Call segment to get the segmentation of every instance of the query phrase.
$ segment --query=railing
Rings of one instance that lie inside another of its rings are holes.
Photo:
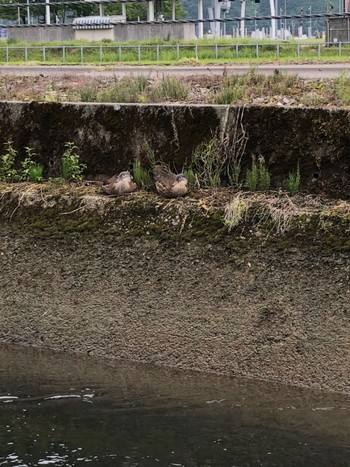
[[[24,46],[0,46],[0,63],[26,63],[30,62],[48,64],[79,64],[98,63],[102,64],[115,63],[156,63],[179,62],[188,60],[215,61],[237,61],[286,59],[295,60],[303,59],[332,58],[336,56],[350,57],[350,43],[336,43],[332,44],[299,42],[289,43],[276,42],[274,43],[251,43],[247,44],[239,43],[226,44],[218,43],[206,44],[144,45],[100,45]]]

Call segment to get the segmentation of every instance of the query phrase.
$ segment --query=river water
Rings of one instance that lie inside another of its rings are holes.
[[[44,465],[65,466],[207,466],[350,466],[350,396],[292,388],[277,384],[248,381],[182,371],[162,369],[149,365],[101,362],[91,358],[78,358],[24,349],[18,350],[0,347],[0,466],[40,466]]]

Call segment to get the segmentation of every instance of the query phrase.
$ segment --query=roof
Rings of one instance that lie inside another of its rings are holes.
[[[126,20],[125,16],[121,15],[115,15],[113,16],[96,16],[78,17],[73,20],[73,28],[78,29],[93,29],[112,28],[115,23],[125,22]]]

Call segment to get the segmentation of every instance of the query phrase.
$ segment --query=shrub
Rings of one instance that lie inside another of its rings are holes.
[[[80,156],[75,152],[79,149],[71,142],[67,142],[65,145],[66,150],[64,152],[62,157],[61,172],[62,178],[67,181],[71,180],[74,181],[81,181],[83,177],[82,176],[83,171],[86,167],[86,165],[79,162]]]

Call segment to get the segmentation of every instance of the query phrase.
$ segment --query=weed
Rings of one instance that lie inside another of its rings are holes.
[[[20,177],[17,170],[14,167],[16,157],[18,152],[14,149],[12,145],[12,141],[9,141],[5,144],[6,148],[6,152],[0,158],[0,180],[5,181],[18,181]]]
[[[219,187],[221,183],[222,161],[219,140],[213,137],[210,141],[202,143],[197,147],[192,155],[191,166],[192,170],[197,174],[199,185],[204,188],[215,188]]]
[[[249,200],[244,199],[239,195],[234,198],[226,205],[225,210],[224,220],[225,224],[228,228],[229,232],[241,222],[246,215],[248,211],[251,204]]]
[[[33,160],[35,154],[31,148],[27,147],[25,148],[27,156],[21,164],[20,178],[24,181],[39,182],[43,181],[43,165],[38,163]]]
[[[334,86],[337,98],[341,100],[343,104],[348,105],[350,104],[350,86],[349,88],[350,81],[347,77],[346,73],[345,71],[340,74],[339,79],[335,82]]]
[[[95,86],[84,86],[80,91],[80,98],[81,102],[96,102],[98,99],[98,94],[97,87]]]
[[[185,175],[188,181],[188,185],[190,189],[191,189],[195,188],[198,184],[198,181],[196,176],[194,172],[191,168],[185,168],[182,173]]]
[[[248,136],[242,122],[244,113],[244,108],[239,108],[235,119],[230,138],[227,136],[223,138],[222,144],[226,162],[226,174],[228,179],[229,185],[236,188],[240,188],[239,180],[241,172],[241,164],[242,158],[245,152]]]
[[[86,167],[86,165],[79,162],[79,156],[76,152],[78,149],[73,142],[67,142],[65,145],[66,150],[64,152],[62,158],[61,170],[62,178],[67,181],[69,180],[76,181],[81,181],[83,177],[82,176],[83,171]]]
[[[104,91],[98,95],[98,100],[101,102],[111,102],[132,103],[136,103],[140,102],[140,96],[144,96],[145,91],[148,80],[146,76],[141,76],[134,78],[127,78],[123,79],[116,83],[108,89]]]
[[[52,84],[48,84],[45,91],[44,97],[44,101],[47,102],[56,102],[60,100],[57,92],[54,88]]]
[[[258,219],[258,223],[267,223],[271,228],[271,232],[274,232],[278,234],[284,234],[289,231],[293,224],[293,220],[297,213],[297,207],[288,196],[286,197],[278,196],[276,197],[270,197],[257,200],[255,204],[256,214],[256,219]]]
[[[142,167],[140,159],[136,159],[134,162],[133,167],[133,176],[134,180],[138,186],[146,187],[151,185],[151,179],[148,171]]]
[[[255,157],[253,155],[252,162],[252,166],[250,170],[247,170],[246,179],[246,184],[249,191],[257,191],[258,187],[259,179],[258,166],[257,166]]]
[[[189,88],[184,84],[180,82],[177,78],[166,76],[152,88],[150,92],[150,98],[152,102],[161,102],[165,100],[170,101],[184,101],[187,99],[189,92]]]
[[[260,156],[257,163],[254,155],[252,158],[252,165],[251,169],[247,171],[246,178],[246,185],[249,191],[256,191],[258,190],[263,191],[267,191],[270,187],[271,181],[271,177],[269,172],[266,166],[264,158]]]
[[[258,162],[259,182],[259,189],[263,191],[265,191],[269,190],[271,183],[271,176],[266,166],[264,158],[262,156],[258,158]]]
[[[147,159],[153,170],[154,167],[157,163],[154,151],[149,142],[150,141],[145,140],[144,143],[144,147],[146,154]]]
[[[296,170],[297,171],[290,172],[287,179],[283,182],[283,188],[290,193],[295,193],[299,192],[300,188],[300,183],[301,179],[300,172],[299,163]]]

